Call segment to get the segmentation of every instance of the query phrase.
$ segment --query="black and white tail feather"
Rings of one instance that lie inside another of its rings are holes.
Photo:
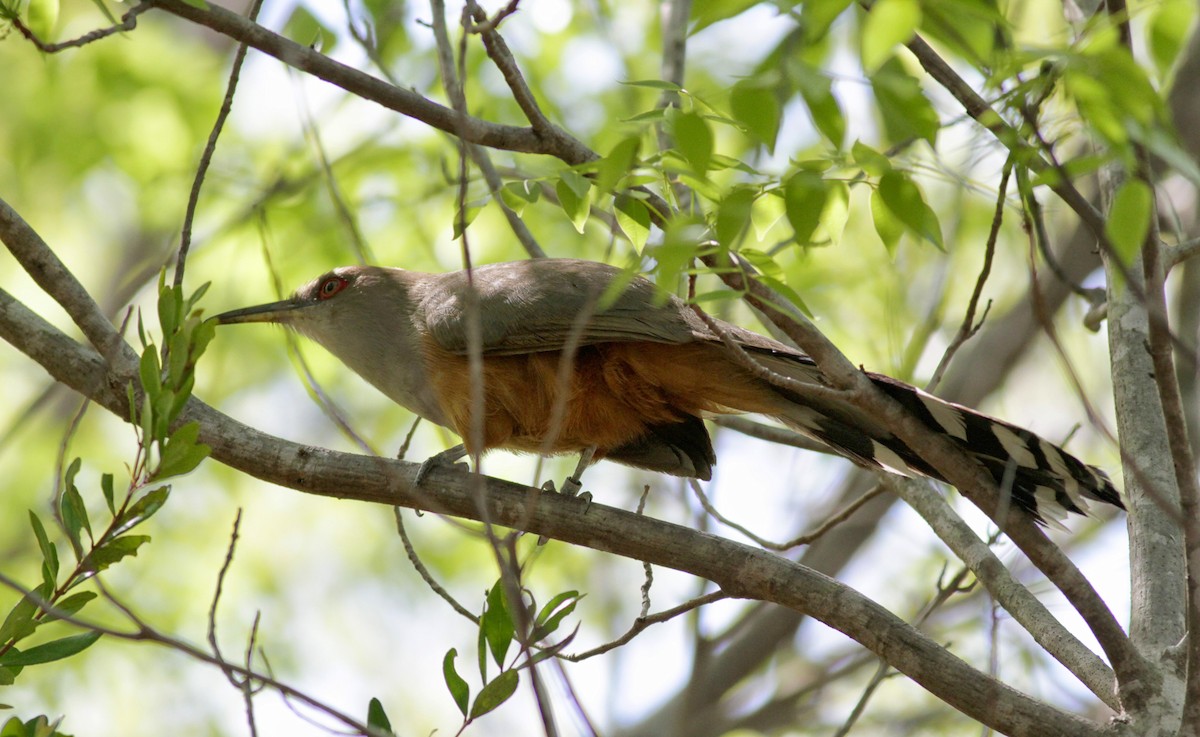
[[[1120,495],[1105,472],[1079,460],[1060,447],[1027,430],[932,395],[886,376],[867,372],[875,385],[933,430],[949,436],[983,467],[1013,504],[1031,514],[1038,522],[1060,528],[1068,513],[1087,514],[1090,499],[1124,508]],[[869,467],[880,467],[906,475],[919,475],[946,481],[935,469],[876,420],[855,409],[842,406],[825,406],[793,396],[791,404],[777,419],[829,446],[835,451]],[[782,373],[807,381],[821,380],[814,363],[806,356],[776,354],[766,361],[780,368],[779,358],[792,365]]]

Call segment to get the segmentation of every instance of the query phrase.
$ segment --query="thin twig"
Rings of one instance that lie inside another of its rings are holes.
[[[216,145],[231,110],[241,71],[249,46],[243,41],[237,47],[223,100],[197,167],[190,191],[181,232],[181,241],[177,257],[173,283],[176,288],[182,286],[187,257],[191,246],[193,224],[201,188],[215,152]],[[247,12],[247,19],[251,22],[255,21],[262,5],[263,0],[253,0]]]
[[[1005,163],[998,189],[996,206],[985,248],[984,259],[962,323],[956,335],[947,348],[926,387],[927,392],[934,393],[949,363],[959,348],[981,328],[990,310],[991,301],[989,301],[979,322],[975,323],[974,316],[984,287],[990,274],[997,240],[1002,222],[1008,182],[1013,168],[1013,159],[1011,155]]]
[[[38,38],[21,20],[19,15],[14,14],[10,17],[5,17],[5,21],[9,22],[20,34],[32,43],[42,52],[51,54],[74,48],[78,48],[118,33],[131,31],[135,29],[137,16],[151,8],[152,4],[143,2],[136,5],[122,15],[121,22],[109,27],[92,31],[67,41],[54,43],[47,43]]]
[[[705,494],[701,485],[694,479],[688,479],[689,485],[706,513],[724,525],[741,533],[765,549],[782,552],[796,547],[810,544],[846,520],[865,504],[883,492],[885,487],[881,484],[877,484],[868,491],[825,518],[816,528],[809,532],[782,543],[772,541],[758,535],[747,528],[729,519],[718,511]]]
[[[565,660],[572,662],[578,662],[608,652],[629,642],[650,626],[670,620],[705,605],[718,601],[730,598],[729,594],[719,590],[690,600],[670,609],[651,615],[638,617],[628,631],[619,638],[587,651],[575,654],[565,654],[560,657]]]
[[[441,586],[422,562],[406,531],[400,507],[393,507],[397,531],[401,539],[408,557],[414,568],[430,589],[448,603],[456,612],[476,625],[479,625],[479,617],[464,607],[445,589]]]

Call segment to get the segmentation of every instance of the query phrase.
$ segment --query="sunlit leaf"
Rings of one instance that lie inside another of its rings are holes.
[[[700,115],[689,112],[682,112],[674,116],[672,130],[675,140],[675,146],[692,167],[697,175],[702,176],[708,171],[713,153],[713,135],[706,120]]]
[[[810,44],[820,40],[825,36],[833,22],[850,6],[852,0],[805,0],[800,6],[800,24],[803,31],[805,41]]]
[[[797,87],[808,109],[815,126],[834,146],[840,148],[845,141],[845,120],[840,106],[832,91],[832,80],[824,73],[797,60],[792,67]]]
[[[882,201],[897,219],[917,235],[929,241],[939,248],[943,247],[940,224],[936,215],[926,202],[918,186],[909,178],[900,172],[892,171],[880,178],[878,191]]]
[[[824,181],[820,173],[801,169],[786,180],[784,187],[785,213],[794,231],[796,241],[802,245],[809,242],[820,221],[826,200],[826,190]]]
[[[939,120],[936,110],[924,94],[917,79],[910,74],[896,58],[892,57],[885,62],[870,78],[880,113],[880,118],[892,142],[901,142],[913,139],[923,139],[934,145],[939,126]]]
[[[769,151],[773,151],[780,127],[781,109],[775,91],[769,87],[750,81],[743,81],[736,84],[731,91],[730,100],[731,111],[734,117],[747,131],[751,136],[766,146]]]
[[[1107,237],[1123,262],[1128,263],[1141,250],[1150,225],[1153,206],[1153,193],[1143,180],[1131,178],[1122,183],[1115,194],[1105,227]]]
[[[917,0],[875,0],[871,5],[862,31],[861,50],[863,69],[869,75],[874,73],[887,61],[892,57],[895,46],[908,41],[913,35],[921,20],[921,10]]]
[[[749,223],[753,204],[757,193],[751,188],[736,188],[722,200],[717,209],[715,227],[715,232],[718,242],[725,248],[732,248],[745,231]]]

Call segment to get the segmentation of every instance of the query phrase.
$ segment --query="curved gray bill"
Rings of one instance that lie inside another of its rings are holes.
[[[211,318],[219,324],[230,324],[256,322],[266,322],[271,323],[286,322],[289,314],[305,306],[305,303],[294,300],[286,300],[277,302],[243,308],[225,312]]]

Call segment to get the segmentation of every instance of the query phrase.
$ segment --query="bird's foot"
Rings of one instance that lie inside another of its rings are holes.
[[[563,488],[560,492],[554,481],[550,480],[543,483],[541,487],[542,490],[554,493],[561,493],[564,496],[582,499],[586,504],[584,511],[585,513],[590,506],[593,497],[591,493],[586,491],[582,491],[582,485],[579,479],[575,477],[569,477],[563,481]]]
[[[434,454],[421,463],[417,471],[414,481],[414,486],[420,486],[425,480],[428,475],[434,468],[441,467],[453,468],[459,465],[467,469],[467,464],[458,462],[467,454],[463,445],[458,445],[444,451]]]

